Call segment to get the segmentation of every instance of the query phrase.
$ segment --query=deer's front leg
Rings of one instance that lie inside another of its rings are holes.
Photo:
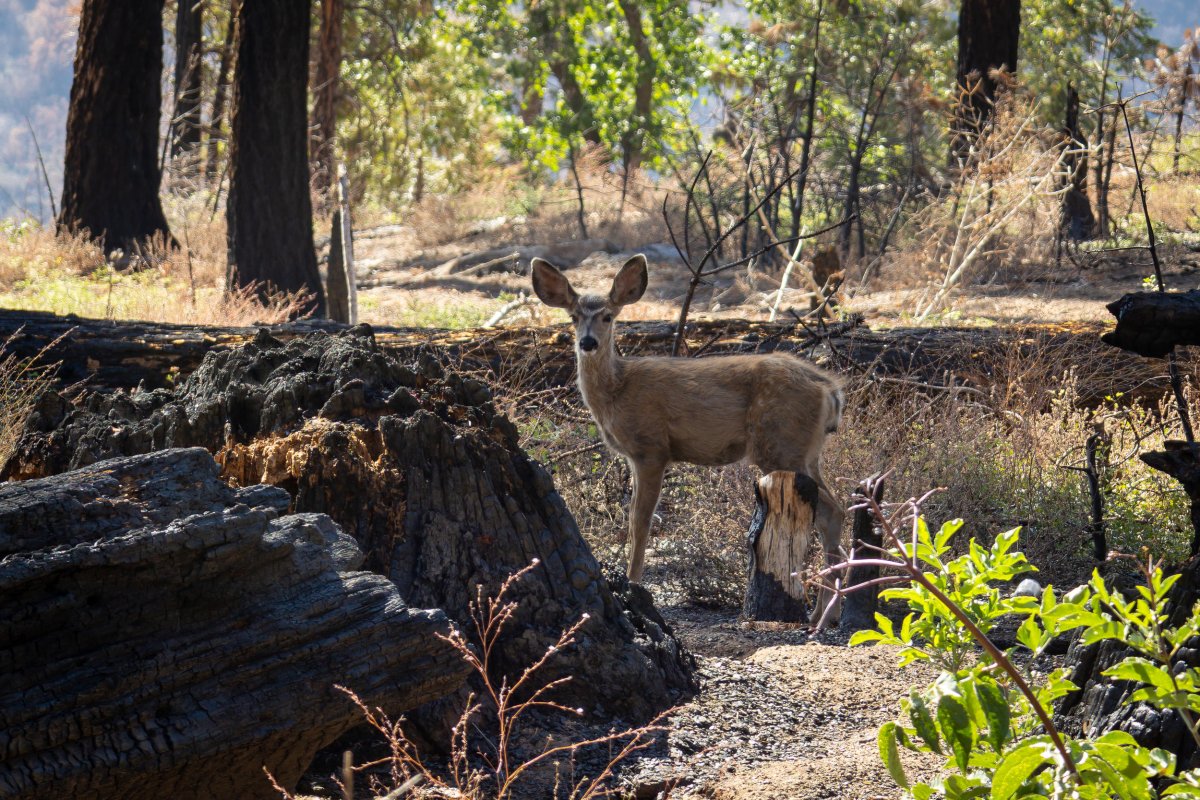
[[[665,464],[632,464],[633,480],[633,494],[629,516],[629,530],[631,550],[628,571],[628,575],[631,581],[640,582],[643,572],[645,551],[648,541],[653,514],[660,495]]]

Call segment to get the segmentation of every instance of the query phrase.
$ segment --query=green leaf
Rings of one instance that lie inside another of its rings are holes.
[[[934,753],[942,754],[937,728],[924,698],[914,690],[910,696],[910,705],[909,714],[917,734]]]
[[[1032,741],[1007,754],[993,774],[991,800],[1006,800],[1015,796],[1020,787],[1042,766],[1050,763],[1049,753],[1042,742]]]
[[[999,753],[1011,735],[1011,713],[1007,699],[997,683],[991,679],[983,678],[978,683],[976,691],[979,701],[988,724],[988,737],[994,749]]]
[[[880,756],[893,780],[902,788],[908,788],[909,784],[900,761],[899,750],[897,740],[897,726],[895,722],[889,721],[880,727],[878,734],[878,743]]]
[[[974,731],[965,705],[958,699],[947,694],[940,699],[937,709],[937,719],[943,735],[950,745],[960,769],[966,771],[968,767],[971,751],[974,745]]]
[[[1103,672],[1105,676],[1147,684],[1165,692],[1171,692],[1175,690],[1175,686],[1170,674],[1166,670],[1144,658],[1138,657],[1130,657]]]

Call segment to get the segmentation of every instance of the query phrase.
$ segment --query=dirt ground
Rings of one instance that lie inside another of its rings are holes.
[[[483,324],[495,313],[530,291],[526,265],[509,261],[480,271],[447,269],[450,260],[492,250],[502,254],[522,249],[485,230],[447,244],[427,245],[412,228],[393,225],[357,232],[355,246],[360,285],[360,319],[377,324],[451,326]],[[1152,269],[1143,250],[1120,253],[1080,255],[1013,281],[998,275],[954,292],[947,306],[927,322],[989,325],[1024,322],[1110,321],[1105,305],[1127,292],[1139,290]],[[584,258],[556,259],[577,287],[603,289],[622,262],[635,252],[646,251],[650,264],[650,288],[643,300],[623,313],[624,319],[675,319],[689,274],[670,246],[663,244],[625,250],[610,241]],[[765,319],[776,299],[779,277],[735,269],[723,274],[698,292],[692,314],[694,318],[733,317]],[[912,312],[929,293],[928,288],[878,288],[875,281],[862,282],[852,277],[842,288],[842,309],[864,314],[874,328],[912,322]],[[1200,285],[1200,236],[1160,246],[1165,274],[1173,288],[1190,289]],[[532,302],[514,306],[500,324],[559,321],[565,315]],[[808,292],[794,277],[779,306],[780,314],[793,307],[799,314],[809,309]]]

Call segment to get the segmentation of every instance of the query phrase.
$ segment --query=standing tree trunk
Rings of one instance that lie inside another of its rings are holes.
[[[174,111],[171,123],[171,156],[173,160],[197,150],[201,137],[201,49],[203,0],[178,0],[175,30],[175,69],[174,73],[175,97]]]
[[[1065,138],[1064,146],[1068,148],[1065,160],[1067,189],[1063,197],[1063,233],[1075,240],[1091,239],[1094,234],[1096,222],[1087,194],[1087,145],[1083,138],[1078,124],[1079,96],[1073,86],[1069,85],[1067,92],[1066,117],[1064,130]]]
[[[747,537],[749,552],[748,584],[743,606],[743,615],[750,620],[796,622],[809,621],[803,575],[807,566],[809,534],[814,522],[818,487],[812,479],[800,473],[774,472],[761,477],[755,489],[756,506]]]
[[[229,82],[236,50],[238,9],[240,5],[240,0],[231,0],[224,41],[222,48],[216,86],[214,92],[211,116],[207,139],[208,143],[205,167],[205,178],[209,181],[219,178],[220,142],[225,139],[222,129],[225,122]]]
[[[86,231],[103,242],[107,253],[118,247],[130,249],[149,237],[169,233],[158,195],[161,175],[157,160],[158,128],[161,94],[163,0],[85,0],[82,7],[67,125],[62,203],[58,224],[61,229]]]
[[[1020,0],[961,0],[958,24],[957,90],[959,94],[951,135],[951,162],[956,163],[964,162],[990,114],[998,86],[991,72],[1002,68],[1008,72],[1015,72],[1017,65],[1020,24]]]
[[[636,81],[634,89],[634,110],[631,130],[623,136],[622,146],[625,163],[624,168],[627,183],[629,174],[637,170],[642,161],[646,135],[650,128],[653,106],[653,89],[657,68],[643,24],[642,11],[639,0],[619,0],[619,5],[629,30],[630,39],[636,56]]]
[[[292,0],[258,0],[242,4],[238,14],[239,36],[230,150],[230,185],[227,213],[229,259],[226,285],[232,287],[256,286],[262,298],[272,291],[307,292],[314,297],[308,310],[323,316],[325,304],[314,249],[307,149],[307,104],[306,99],[309,41],[309,3]]]
[[[344,0],[320,0],[321,21],[315,77],[313,115],[313,137],[312,148],[313,170],[316,188],[320,197],[325,204],[331,203],[336,171],[335,165],[336,109],[339,87],[338,83],[342,51],[342,32]]]

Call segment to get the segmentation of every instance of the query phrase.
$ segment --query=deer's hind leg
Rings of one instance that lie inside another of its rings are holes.
[[[643,574],[645,550],[647,546],[653,514],[659,499],[666,463],[631,463],[633,478],[633,495],[629,512],[630,556],[628,568],[628,576],[631,581],[640,582]]]

